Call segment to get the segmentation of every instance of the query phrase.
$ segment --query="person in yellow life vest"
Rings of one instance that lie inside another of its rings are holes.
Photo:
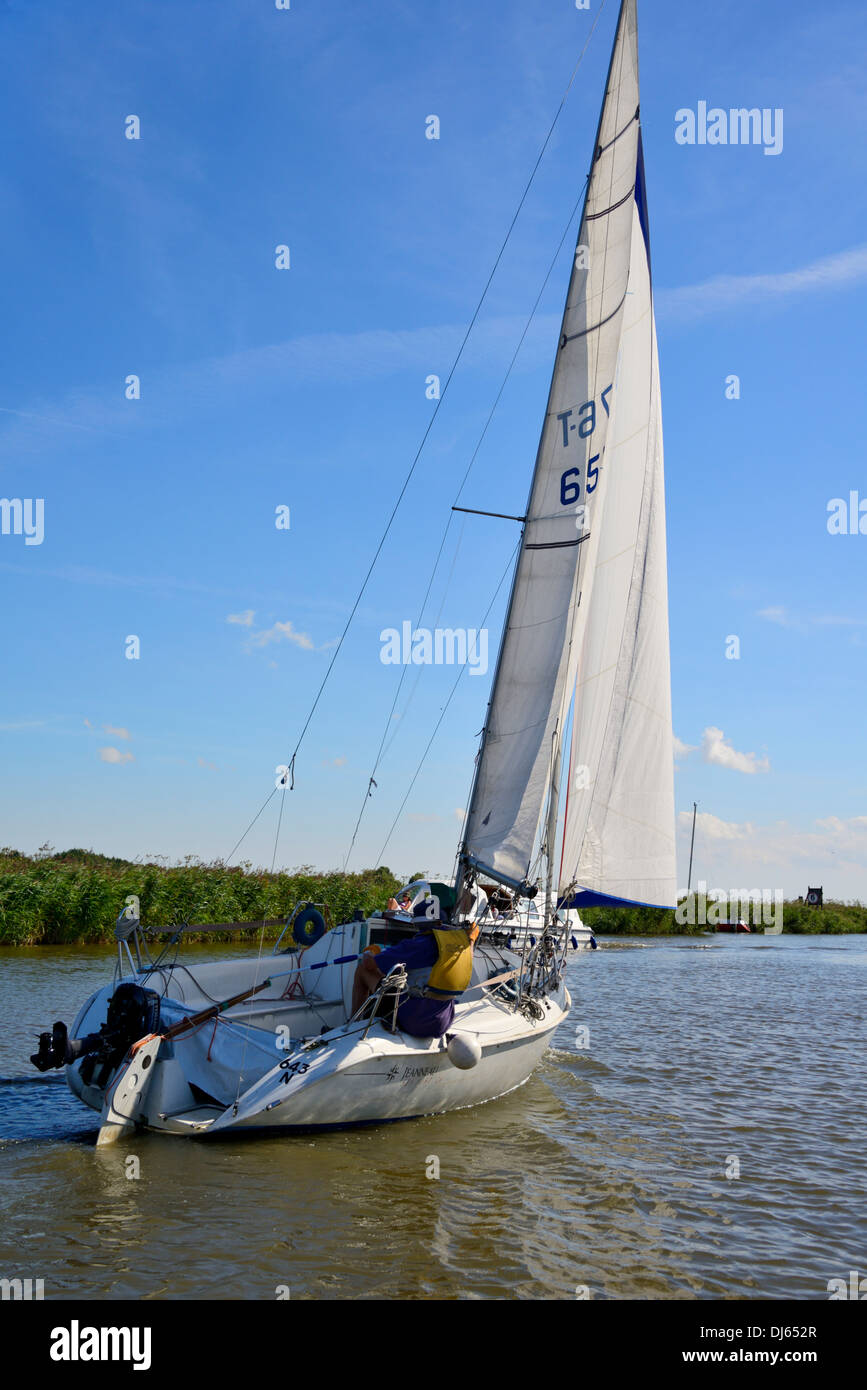
[[[418,935],[373,955],[365,953],[357,966],[353,989],[353,1013],[357,1010],[394,966],[400,964],[412,971],[430,968],[428,980],[422,989],[404,997],[398,1008],[397,1023],[400,1029],[412,1035],[422,1037],[440,1037],[447,1032],[454,1018],[455,1002],[469,985],[472,977],[473,948],[478,932],[478,927],[458,928],[441,921],[438,900],[432,897],[416,905],[413,916],[419,927]]]

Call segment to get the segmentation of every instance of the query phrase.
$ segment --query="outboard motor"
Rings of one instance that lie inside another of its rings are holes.
[[[31,1062],[41,1071],[62,1067],[83,1059],[80,1072],[84,1084],[102,1088],[134,1042],[149,1034],[158,1032],[160,1015],[160,997],[156,992],[131,983],[124,983],[119,986],[109,1002],[106,1019],[98,1032],[79,1039],[69,1039],[66,1025],[60,1021],[55,1023],[51,1033],[40,1034],[38,1053],[31,1055]],[[98,1065],[100,1069],[95,1081],[94,1074]]]

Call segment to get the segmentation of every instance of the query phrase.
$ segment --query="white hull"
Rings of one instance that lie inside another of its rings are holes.
[[[467,1071],[452,1063],[444,1039],[420,1038],[388,1028],[382,1020],[347,1022],[354,963],[330,964],[336,958],[357,951],[365,923],[353,923],[331,932],[303,955],[304,973],[293,976],[299,957],[278,956],[167,970],[159,977],[136,977],[135,982],[161,990],[161,1029],[195,1013],[216,997],[231,995],[270,977],[274,982],[259,995],[182,1036],[150,1044],[122,1062],[104,1088],[82,1082],[79,1062],[65,1069],[72,1092],[103,1115],[100,1142],[111,1142],[136,1126],[161,1132],[199,1136],[235,1131],[292,1131],[360,1125],[442,1113],[495,1099],[528,1080],[572,1002],[561,982],[521,1011],[507,985],[487,987],[486,981],[520,964],[520,956],[489,945],[476,947],[473,983],[459,1001],[449,1036],[459,1033],[478,1042],[481,1059]],[[93,995],[72,1025],[75,1036],[96,1031],[104,1020],[114,985]],[[282,999],[288,982],[305,979],[305,997]],[[328,963],[314,973],[309,967],[317,960]]]
[[[516,1027],[503,1018],[499,1007],[486,1004],[476,1010],[475,1027],[456,1016],[454,1031],[476,1033],[482,1046],[482,1058],[472,1070],[460,1071],[449,1059],[443,1041],[390,1033],[377,1022],[363,1041],[357,1031],[328,1039],[327,1045],[312,1052],[294,1051],[287,1060],[297,1071],[275,1069],[241,1098],[237,1114],[230,1108],[210,1127],[213,1134],[230,1129],[307,1129],[391,1121],[447,1112],[492,1100],[524,1084],[539,1063],[555,1029],[568,1010],[568,995],[560,1008],[549,1005],[546,1018],[530,1028],[522,1017]]]

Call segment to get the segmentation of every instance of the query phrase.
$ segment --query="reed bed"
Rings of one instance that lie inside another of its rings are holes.
[[[302,899],[326,904],[335,923],[351,919],[357,908],[367,913],[383,908],[401,883],[426,875],[419,872],[399,878],[386,866],[349,874],[335,870],[322,872],[307,866],[270,873],[246,863],[236,866],[188,858],[179,863],[134,862],[78,848],[59,853],[47,846],[33,857],[12,849],[0,849],[0,946],[111,943],[115,921],[129,894],[138,896],[142,924],[147,928],[169,927],[186,923],[250,922],[287,916]],[[709,928],[678,924],[673,912],[649,908],[596,908],[583,910],[582,919],[599,935],[700,935]],[[826,902],[822,909],[787,900],[783,905],[783,931],[796,934],[867,933],[867,909],[859,903]],[[280,927],[265,928],[265,938],[275,938]],[[737,902],[732,902],[732,915],[737,916]]]

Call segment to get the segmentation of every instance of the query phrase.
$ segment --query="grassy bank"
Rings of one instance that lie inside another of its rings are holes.
[[[387,867],[353,874],[318,873],[308,867],[273,874],[254,871],[250,865],[230,867],[220,863],[207,864],[191,859],[173,866],[156,863],[135,863],[78,849],[31,858],[9,849],[0,851],[0,946],[113,942],[115,921],[129,894],[139,897],[141,922],[146,927],[162,927],[184,923],[246,922],[287,916],[298,902],[305,899],[327,904],[335,923],[351,919],[356,907],[368,912],[384,907],[390,894],[401,885]],[[266,937],[277,937],[280,927],[266,929]],[[208,940],[222,939],[209,933]]]
[[[353,874],[316,872],[308,867],[272,874],[254,870],[249,864],[235,867],[189,859],[178,865],[132,862],[78,849],[58,853],[47,851],[32,858],[9,849],[0,850],[0,946],[113,942],[114,923],[128,895],[137,895],[144,927],[165,927],[185,922],[216,923],[286,917],[301,899],[327,904],[335,924],[350,919],[357,907],[368,913],[383,906],[401,883],[386,866]],[[583,920],[597,933],[624,935],[700,934],[705,927],[677,924],[673,912],[644,908],[591,908],[582,913]],[[783,928],[792,933],[832,933],[867,932],[867,907],[828,901],[820,910],[795,902],[783,904]],[[266,937],[275,938],[280,928],[267,928]]]
[[[650,908],[617,908],[597,907],[581,911],[582,920],[598,934],[643,935],[698,935],[714,930],[713,925],[678,924],[674,912]],[[859,903],[826,902],[822,908],[814,908],[796,900],[783,902],[780,909],[783,932],[787,934],[832,934],[867,933],[867,908]],[[742,912],[752,931],[762,933],[762,925],[753,925],[753,913],[744,911],[745,905],[732,900],[729,908],[722,904],[720,919],[736,921]]]

